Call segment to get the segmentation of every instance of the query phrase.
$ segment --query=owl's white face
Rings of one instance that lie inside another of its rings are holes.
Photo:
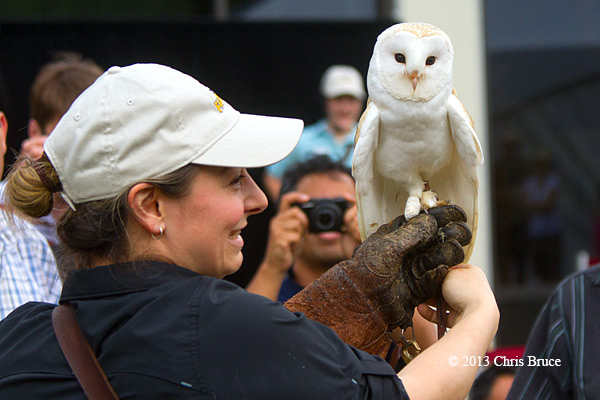
[[[452,77],[453,47],[447,35],[442,31],[431,25],[419,23],[403,23],[388,28],[380,35],[375,46],[369,72],[371,78],[379,80],[387,92],[396,99],[421,102],[429,101],[444,89],[450,92],[452,87]]]

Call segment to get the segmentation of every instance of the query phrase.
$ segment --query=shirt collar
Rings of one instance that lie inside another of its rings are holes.
[[[171,264],[155,261],[133,261],[124,263],[103,266],[87,269],[70,271],[63,285],[60,303],[81,299],[86,299],[144,291],[162,284],[172,282],[178,282],[192,278],[202,276],[191,270]]]
[[[357,124],[354,124],[350,130],[344,134],[342,143],[345,145],[349,143],[354,144],[355,135],[357,127]],[[316,123],[322,125],[322,129],[319,131],[323,134],[329,135],[335,141],[335,135],[333,131],[329,127],[326,119],[321,119]]]

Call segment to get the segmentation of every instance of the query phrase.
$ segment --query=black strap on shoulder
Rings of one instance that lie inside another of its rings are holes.
[[[61,349],[69,365],[73,371],[85,394],[91,400],[118,400],[118,396],[113,389],[99,364],[97,359],[77,322],[73,308],[67,304],[63,304],[56,307],[52,313],[52,323],[54,331]]]

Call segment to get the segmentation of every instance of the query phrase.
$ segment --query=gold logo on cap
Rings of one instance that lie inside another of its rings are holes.
[[[215,98],[214,104],[218,111],[221,113],[223,112],[224,104],[223,100],[217,95],[215,93],[216,100]]]

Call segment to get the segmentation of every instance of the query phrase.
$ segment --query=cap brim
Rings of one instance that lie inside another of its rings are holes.
[[[261,167],[275,163],[289,155],[299,141],[304,125],[303,120],[297,119],[246,114],[240,114],[240,118],[230,131],[199,157],[192,162],[196,164],[230,167],[254,168]]]

